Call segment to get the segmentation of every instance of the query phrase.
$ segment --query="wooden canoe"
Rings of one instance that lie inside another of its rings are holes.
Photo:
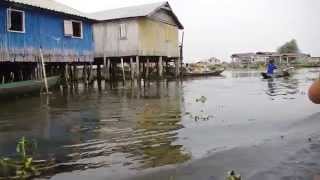
[[[290,73],[286,71],[284,71],[280,74],[276,74],[273,76],[268,75],[267,73],[263,72],[261,74],[264,79],[269,79],[276,78],[289,77],[290,75]]]
[[[10,83],[2,84],[0,84],[0,96],[13,95],[17,95],[30,93],[35,92],[40,92],[40,91],[44,86],[44,84],[42,80],[29,80],[27,81],[22,81]],[[53,76],[47,78],[49,88],[54,86],[58,83],[59,77],[60,76]]]
[[[194,72],[184,73],[183,75],[187,77],[192,77],[207,76],[217,76],[221,75],[222,71],[223,73],[225,69],[222,70],[210,71],[196,73]]]

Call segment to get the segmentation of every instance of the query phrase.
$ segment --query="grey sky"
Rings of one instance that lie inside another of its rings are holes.
[[[185,58],[187,62],[191,62],[200,58],[208,58],[214,56],[225,61],[230,61],[230,54],[235,53],[253,51],[273,51],[279,46],[295,37],[301,50],[314,56],[320,56],[320,0],[169,0],[170,4],[185,27]],[[146,3],[159,2],[159,0],[57,0],[85,12],[91,12],[133,5],[137,5]]]

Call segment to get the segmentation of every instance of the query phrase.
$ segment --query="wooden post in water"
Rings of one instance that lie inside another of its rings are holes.
[[[179,70],[179,59],[175,59],[175,74],[176,78],[178,78],[180,73]]]
[[[122,57],[121,60],[121,65],[122,71],[123,79],[124,83],[126,79],[125,76],[124,62],[123,58]]]
[[[150,65],[150,63],[149,58],[147,58],[145,70],[145,79],[147,79],[148,81],[149,77],[149,73],[150,69],[149,71]]]
[[[69,69],[68,70],[69,74],[69,78],[70,84],[72,83],[74,79],[73,72],[72,64],[71,63],[68,67]]]
[[[88,82],[90,85],[93,81],[93,67],[91,63],[88,68]]]
[[[64,73],[65,85],[68,86],[69,78],[68,65],[69,64],[65,64],[64,70],[65,72]]]
[[[139,60],[139,56],[136,56],[136,74],[138,81],[140,78],[140,71]]]
[[[160,79],[162,79],[163,75],[163,60],[161,55],[159,58],[158,67],[158,71]]]
[[[110,70],[111,62],[109,57],[107,60],[107,61],[106,76],[107,74],[106,78],[109,82],[110,80]]]
[[[131,76],[131,80],[134,80],[135,69],[134,68],[133,59],[134,58],[130,57],[130,68]]]
[[[73,76],[74,82],[77,82],[78,80],[78,69],[76,64],[74,64],[73,67]]]
[[[49,92],[47,79],[46,70],[45,66],[44,61],[42,50],[40,47],[40,58],[42,66],[43,78],[46,92],[48,95]]]
[[[103,62],[103,76],[106,81],[107,79],[107,59],[104,55]]]
[[[97,80],[100,81],[101,81],[102,78],[101,73],[101,65],[99,64],[97,64]]]

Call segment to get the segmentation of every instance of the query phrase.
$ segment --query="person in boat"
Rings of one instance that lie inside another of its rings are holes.
[[[267,75],[272,77],[274,75],[274,71],[278,68],[277,67],[274,63],[274,60],[272,59],[270,60],[269,61],[267,68]]]

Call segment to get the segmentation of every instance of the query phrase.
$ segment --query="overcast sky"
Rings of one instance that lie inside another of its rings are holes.
[[[264,51],[273,51],[285,42],[295,38],[301,50],[314,56],[320,56],[320,0],[169,0],[170,4],[185,28],[185,61],[190,62],[203,58],[216,57],[225,61],[230,61],[230,55],[234,53]],[[127,6],[156,2],[160,0],[57,0],[84,12],[91,12]]]

